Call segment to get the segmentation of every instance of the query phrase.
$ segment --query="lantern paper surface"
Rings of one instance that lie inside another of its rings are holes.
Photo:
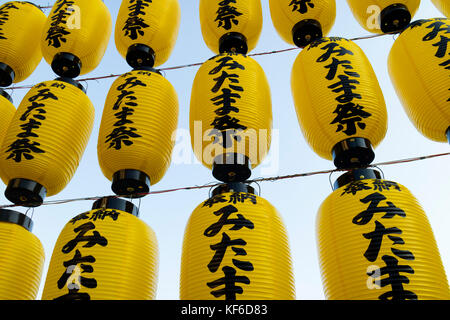
[[[367,179],[353,182],[335,190],[322,204],[317,219],[317,239],[321,272],[326,298],[334,300],[408,300],[449,299],[450,295],[448,283],[431,227],[424,212],[409,190],[396,182],[374,179]]]
[[[389,73],[397,93],[409,118],[418,130],[426,137],[434,141],[441,142],[446,142],[446,132],[450,126],[449,71],[449,62],[448,57],[450,50],[446,43],[446,35],[450,27],[450,19],[429,19],[415,21],[396,39],[389,55],[388,61]]]
[[[450,2],[447,1],[449,0],[431,0],[434,5],[448,18],[450,17]]]

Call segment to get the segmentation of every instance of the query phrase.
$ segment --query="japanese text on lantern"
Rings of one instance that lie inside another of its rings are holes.
[[[58,0],[55,4],[55,9],[53,14],[51,17],[51,21],[50,27],[47,32],[46,40],[48,41],[48,45],[57,48],[61,47],[62,43],[64,43],[68,40],[64,37],[72,33],[68,31],[67,24],[68,18],[73,12],[72,6],[74,5],[74,1],[62,0]]]
[[[122,30],[125,31],[125,36],[128,36],[130,39],[135,40],[140,36],[144,35],[144,30],[150,26],[145,23],[144,19],[145,18],[141,17],[146,15],[145,8],[149,7],[153,0],[131,0],[130,3],[128,17]]]
[[[9,13],[10,13],[9,10],[14,9],[18,10],[18,7],[15,6],[14,3],[7,3],[0,7],[0,40],[8,39],[4,33],[3,26],[6,22],[8,22],[10,16]]]
[[[233,25],[238,25],[240,21],[236,18],[242,15],[242,13],[238,11],[236,7],[231,4],[236,4],[237,0],[223,0],[219,2],[219,7],[217,11],[217,16],[215,20],[218,22],[218,27],[221,27],[227,30],[231,29]]]

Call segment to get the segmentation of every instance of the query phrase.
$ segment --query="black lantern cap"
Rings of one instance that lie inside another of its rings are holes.
[[[159,74],[160,75],[162,75],[162,72],[160,70],[153,67],[143,66],[135,68],[134,67],[133,71],[147,71]]]
[[[223,35],[219,40],[219,50],[220,54],[227,53],[232,53],[247,54],[248,50],[247,40],[245,36],[240,33],[235,32],[231,32]]]
[[[229,183],[221,185],[212,190],[212,197],[213,197],[220,194],[231,192],[235,192],[248,193],[255,194],[255,192],[254,188],[247,184],[242,182],[231,182],[233,183]]]
[[[0,86],[2,87],[6,87],[10,86],[13,82],[15,78],[15,73],[13,69],[8,65],[0,62]]]
[[[12,103],[13,103],[12,97],[4,90],[0,88],[0,95],[7,99],[8,100]]]
[[[142,44],[134,44],[129,47],[127,52],[126,59],[127,63],[134,69],[145,67],[153,67],[155,63],[155,53],[153,49],[146,45]]]
[[[404,4],[398,3],[397,4],[393,4],[387,7],[381,11],[380,15],[381,31],[384,33],[388,33],[399,32],[406,28],[410,22],[412,18],[411,14],[408,9]]]
[[[371,144],[369,140],[364,138],[350,138],[342,141],[338,143],[333,147],[332,152],[333,159],[335,166],[339,169],[343,169],[363,167],[368,165],[375,159],[375,154],[372,148]]]
[[[64,52],[60,52],[55,55],[51,64],[51,68],[57,75],[61,77],[74,78],[80,75],[81,71],[82,63],[78,57],[71,53]]]
[[[250,159],[246,156],[241,154],[235,153],[225,153],[215,157],[213,163],[212,173],[214,177],[218,180],[226,183],[235,182],[243,182],[247,180],[251,175],[251,166]]]
[[[450,127],[449,127],[446,132],[447,138],[450,145]]]
[[[83,93],[86,93],[86,90],[82,84],[75,80],[71,78],[67,77],[59,77],[54,80],[59,81],[65,82],[74,86],[83,91]]]
[[[26,207],[36,207],[40,206],[43,202],[46,196],[47,192],[46,188],[40,184],[34,181],[26,179],[21,178],[17,178],[9,181],[8,185],[5,191],[6,198],[15,204]]]
[[[318,21],[313,19],[305,19],[295,24],[292,30],[292,34],[294,43],[297,47],[301,48],[305,47],[314,41],[323,37],[322,27]]]
[[[32,219],[27,216],[26,215],[16,211],[3,209],[0,209],[0,222],[4,222],[16,224],[23,227],[27,230],[31,232],[33,227],[33,223]]]
[[[129,213],[137,217],[139,217],[139,209],[132,203],[126,200],[115,197],[104,197],[95,201],[92,207],[92,210],[101,209],[113,209],[118,210]]]
[[[352,182],[367,179],[381,179],[381,175],[380,172],[374,169],[366,168],[357,168],[359,169],[354,169],[345,173],[339,177],[338,178],[335,182],[333,186],[333,190],[335,190]]]
[[[150,180],[148,176],[143,172],[138,170],[130,169],[124,169],[126,170],[121,170],[114,173],[112,183],[112,189],[115,194],[121,196],[128,196],[131,198],[140,198],[145,196],[149,192],[150,188]]]

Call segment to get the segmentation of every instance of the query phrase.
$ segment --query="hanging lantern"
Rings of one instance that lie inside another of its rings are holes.
[[[14,115],[16,110],[12,102],[12,99],[9,94],[5,91],[1,89],[0,90],[0,112],[1,116],[0,129],[0,144],[1,144],[8,129],[8,127]]]
[[[295,299],[294,281],[287,234],[281,218],[275,208],[264,199],[255,195],[252,188],[240,183],[220,187],[213,192],[213,197],[198,206],[192,214],[188,222],[185,232],[182,255],[180,294],[180,300],[290,300]]]
[[[133,195],[133,197],[141,197],[149,192],[150,184],[154,185],[163,177],[170,164],[172,150],[174,145],[172,134],[177,129],[178,115],[178,99],[175,90],[168,80],[154,70],[134,70],[119,77],[113,84],[108,94],[103,113],[98,141],[98,155],[100,166],[105,176],[112,181],[112,190],[118,195]]]
[[[377,146],[384,138],[387,128],[387,113],[384,98],[376,76],[364,52],[353,42],[345,38],[323,38],[314,42],[300,52],[294,64],[291,77],[292,90],[298,118],[301,128],[306,139],[314,151],[321,157],[329,160],[333,159],[335,165],[339,168],[346,168],[369,165],[374,159],[374,153],[371,146]]]
[[[200,21],[203,38],[207,46],[216,54],[220,53],[231,52],[246,54],[256,47],[262,28],[262,10],[260,0],[237,0],[233,1],[211,0],[200,0]]]
[[[0,86],[6,87],[14,83],[21,82],[30,76],[39,64],[42,58],[39,41],[46,19],[45,15],[40,8],[30,2],[22,1],[10,1],[0,6]]]
[[[333,26],[335,21],[336,13],[336,4],[335,0],[311,0],[303,1],[281,0],[269,0],[271,16],[274,26],[281,38],[288,43],[302,48],[310,43],[327,35]]]
[[[434,141],[441,142],[450,141],[450,106],[449,91],[450,47],[447,46],[450,23],[450,19],[428,19],[415,21],[408,26],[395,41],[389,55],[388,64],[390,76],[398,95],[409,118],[418,130],[426,137]]]
[[[119,12],[115,28],[115,39],[116,47],[119,52],[127,61],[132,68],[147,67],[155,67],[160,65],[167,61],[175,45],[178,33],[180,21],[180,9],[178,0],[159,0],[147,1],[123,0]]]
[[[44,249],[39,239],[31,233],[33,223],[31,219],[22,213],[10,210],[0,209],[0,300],[34,300],[37,296],[40,284],[44,262]]]
[[[450,16],[450,3],[447,1],[449,0],[431,0],[438,10],[440,10],[445,16],[449,18]]]
[[[150,227],[138,218],[138,208],[130,202],[118,198],[106,197],[96,201],[91,211],[80,214],[68,222],[59,235],[52,255],[42,296],[42,300],[147,300],[154,299],[156,295],[158,264],[158,252],[156,236]]]
[[[70,79],[58,79],[53,81],[46,81],[36,85],[26,94],[12,120],[2,144],[0,162],[0,175],[3,181],[8,184],[5,195],[10,201],[18,205],[33,207],[41,205],[45,197],[57,194],[67,185],[75,172],[89,139],[92,130],[94,118],[94,107],[84,92],[84,88],[78,83]]]
[[[250,177],[251,169],[261,163],[267,154],[270,146],[272,121],[271,98],[269,85],[263,70],[255,60],[242,54],[221,54],[210,59],[201,66],[194,80],[192,91],[190,109],[190,125],[192,144],[196,156],[207,168],[212,169],[214,177],[223,182],[244,181]]]
[[[398,183],[381,179],[377,171],[370,169],[359,169],[345,174],[339,178],[335,184],[335,191],[323,202],[317,218],[319,258],[326,299],[339,300],[425,300],[450,299],[450,295],[448,283],[431,227],[423,210],[408,189]]]
[[[110,36],[112,27],[111,15],[102,0],[74,0],[70,1],[62,0],[57,0],[54,5],[46,22],[41,40],[41,46],[43,55],[47,63],[51,65],[53,71],[59,76],[73,78],[88,73],[93,70],[98,66],[106,51]]]
[[[379,0],[375,1],[369,0],[346,0],[354,16],[360,25],[369,32],[378,34],[385,33],[394,33],[399,32],[406,27],[414,16],[420,5],[420,0]]]

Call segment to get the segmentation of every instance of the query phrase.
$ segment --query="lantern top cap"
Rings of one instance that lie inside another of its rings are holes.
[[[348,184],[356,181],[368,179],[380,179],[382,178],[381,173],[377,170],[369,168],[360,168],[356,169],[353,169],[345,173],[339,177],[338,177],[333,186],[333,190],[335,190]]]
[[[12,103],[13,103],[12,97],[4,90],[1,87],[0,89],[0,96],[2,96]]]
[[[31,232],[33,227],[33,223],[32,219],[27,216],[26,215],[16,211],[4,209],[0,209],[0,222],[13,223],[25,228],[27,230]]]
[[[60,81],[68,83],[76,87],[82,91],[82,92],[86,94],[86,89],[77,81],[71,78],[65,77],[59,77],[54,80],[56,81]]]
[[[233,182],[229,183],[223,184],[215,188],[212,192],[212,197],[213,197],[220,194],[231,192],[238,192],[255,194],[255,189],[248,184],[243,182]]]
[[[129,213],[137,217],[139,217],[139,209],[132,203],[126,200],[122,199],[112,196],[107,196],[109,197],[104,197],[99,199],[95,201],[92,207],[92,210],[101,209],[114,209]]]

